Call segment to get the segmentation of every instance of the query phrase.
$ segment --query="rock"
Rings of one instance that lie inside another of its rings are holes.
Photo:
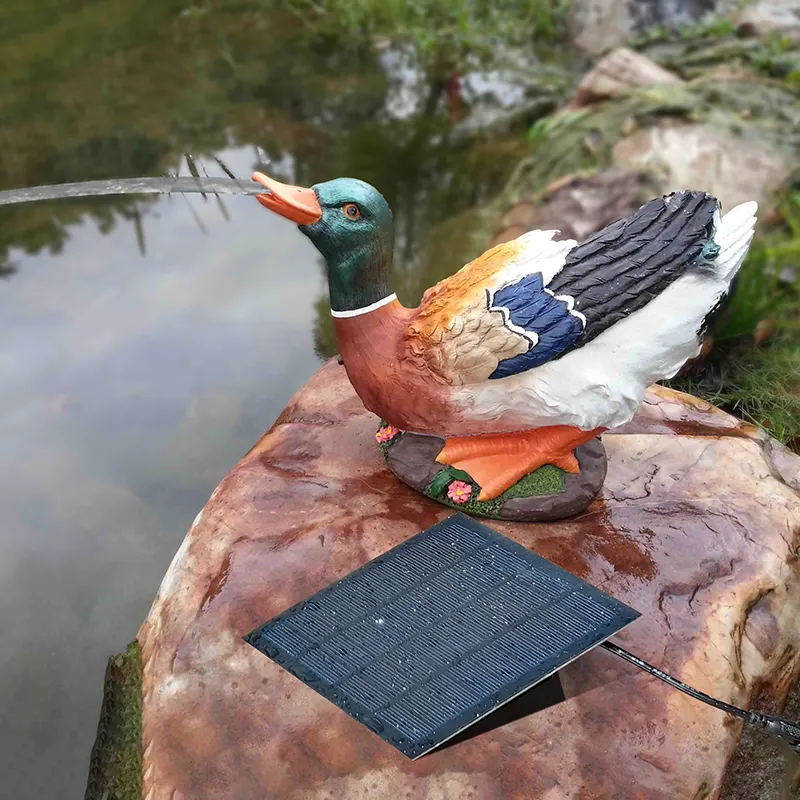
[[[600,649],[574,662],[559,673],[565,700],[532,714],[524,695],[507,708],[506,720],[413,763],[241,640],[242,636],[279,612],[452,512],[405,487],[388,469],[375,444],[376,417],[364,411],[336,360],[329,362],[292,400],[278,421],[220,484],[178,551],[139,635],[143,667],[143,790],[146,800],[423,798],[563,800],[569,797],[663,800],[717,797],[741,732],[740,723],[669,688]],[[492,522],[493,527],[641,611],[643,617],[616,638],[621,645],[702,690],[745,707],[764,687],[774,687],[780,705],[800,664],[798,550],[800,543],[800,497],[778,475],[794,473],[800,459],[781,451],[781,470],[771,463],[770,440],[754,428],[692,397],[655,387],[632,423],[603,437],[610,464],[602,496],[581,517],[556,523],[527,524]]]
[[[558,230],[560,239],[572,238],[580,242],[606,225],[631,214],[658,193],[658,188],[650,177],[644,173],[611,169],[589,176],[571,176],[560,179],[548,188],[541,200],[535,204],[531,199],[524,198],[501,219],[499,231],[492,244],[514,238],[529,229]]]
[[[654,26],[661,26],[671,29],[675,29],[685,24],[699,21],[711,12],[726,10],[732,4],[723,0],[574,0],[570,4],[569,28],[576,45],[588,54],[600,54],[624,44],[636,34]]]
[[[800,41],[800,0],[772,0],[768,2],[758,2],[745,6],[737,16],[737,27],[743,34],[764,37],[776,35],[795,41]]]
[[[602,100],[617,96],[637,87],[651,85],[677,84],[684,83],[682,79],[667,71],[645,56],[627,48],[623,47],[613,51],[601,59],[591,71],[583,78],[567,108],[574,109]]]
[[[742,202],[755,199],[761,205],[767,203],[769,192],[778,186],[788,177],[790,171],[785,157],[766,143],[753,138],[740,137],[705,124],[674,124],[664,121],[618,141],[613,150],[613,163],[623,169],[651,170],[659,179],[659,193],[666,193],[688,188],[702,189],[719,198],[724,209],[729,209]]]
[[[563,473],[563,492],[505,499],[497,510],[485,508],[478,516],[515,521],[544,521],[561,519],[578,514],[588,507],[601,490],[606,472],[607,463],[602,441],[594,439],[574,450],[580,466],[580,474]],[[389,448],[387,461],[394,474],[409,486],[435,500],[435,495],[426,492],[432,480],[444,467],[435,460],[446,442],[440,437],[401,433]],[[462,509],[466,513],[474,513],[468,506]]]

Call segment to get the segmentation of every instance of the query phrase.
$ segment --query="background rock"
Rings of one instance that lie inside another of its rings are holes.
[[[616,169],[609,169],[590,176],[569,176],[553,183],[536,202],[531,198],[522,198],[501,218],[492,245],[515,238],[525,232],[535,229],[547,230],[554,229],[560,232],[556,238],[563,239],[571,238],[580,242],[612,222],[631,214],[658,193],[658,186],[646,173]]]
[[[768,2],[760,1],[744,7],[736,17],[739,30],[746,35],[768,36],[775,35],[786,37],[794,41],[800,41],[800,0],[772,0]]]
[[[628,48],[621,47],[613,51],[601,59],[583,78],[577,88],[574,96],[567,108],[575,109],[596,101],[619,95],[638,86],[673,84],[684,83],[679,77],[661,67],[647,57]]]
[[[364,410],[335,361],[329,363],[296,395],[273,428],[220,484],[178,551],[139,635],[143,667],[143,781],[146,800],[235,797],[239,800],[390,797],[555,800],[570,797],[663,800],[718,797],[740,733],[740,723],[669,688],[600,650],[583,657],[559,673],[565,700],[533,713],[524,694],[503,725],[480,732],[413,763],[241,640],[242,634],[451,512],[405,487],[389,472],[375,444],[376,418]],[[766,693],[780,706],[800,664],[800,585],[797,552],[800,541],[800,496],[777,476],[792,473],[792,464],[773,467],[769,440],[756,429],[696,399],[655,386],[632,423],[603,437],[610,463],[602,497],[577,519],[550,524],[491,523],[498,530],[638,609],[644,616],[617,638],[623,646],[703,690],[743,706]]]
[[[613,163],[621,168],[647,170],[653,173],[659,182],[659,194],[699,187],[719,198],[724,209],[730,209],[740,203],[755,199],[761,205],[766,204],[770,191],[788,177],[790,170],[785,156],[765,142],[732,134],[708,124],[674,124],[668,120],[638,131],[618,142],[613,149]]]
[[[576,46],[590,54],[600,54],[625,43],[635,34],[649,27],[658,25],[673,29],[685,24],[698,21],[710,13],[727,9],[733,3],[711,0],[574,0],[570,7],[570,27]]]

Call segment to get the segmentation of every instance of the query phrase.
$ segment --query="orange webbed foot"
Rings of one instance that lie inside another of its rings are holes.
[[[448,438],[436,459],[439,463],[450,465],[467,473],[482,487],[478,499],[482,501],[496,498],[526,475],[546,464],[552,464],[572,474],[580,473],[578,461],[574,454],[575,449],[606,429],[600,428],[588,431],[565,425],[557,425],[507,434],[495,434]]]

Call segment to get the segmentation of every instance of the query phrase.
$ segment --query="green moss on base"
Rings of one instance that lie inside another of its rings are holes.
[[[104,692],[96,739],[92,751],[85,800],[142,800],[141,697],[141,656],[138,643],[134,641],[127,648],[125,652],[110,659],[106,670]]]
[[[516,497],[526,497],[550,494],[562,493],[566,487],[564,471],[553,465],[548,464],[525,476],[513,486],[500,496],[505,499]]]
[[[545,465],[527,475],[495,499],[487,501],[479,501],[480,486],[471,480],[472,493],[467,503],[457,504],[451,501],[447,494],[448,485],[440,492],[429,491],[441,473],[453,468],[446,468],[436,475],[426,491],[427,496],[453,508],[461,510],[467,513],[490,518],[495,518],[506,501],[513,498],[527,497],[562,493],[566,490],[565,472],[554,465]]]

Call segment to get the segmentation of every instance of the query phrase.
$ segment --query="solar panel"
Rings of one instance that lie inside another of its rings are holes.
[[[490,528],[459,513],[418,534],[252,631],[245,640],[412,759],[418,758],[541,681],[637,619],[638,612]]]

